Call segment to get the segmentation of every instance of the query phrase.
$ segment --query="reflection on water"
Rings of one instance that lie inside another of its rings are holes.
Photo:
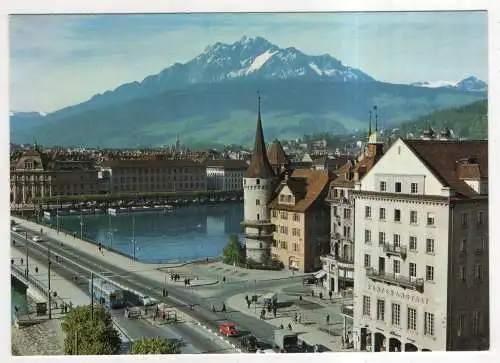
[[[105,245],[111,245],[120,251],[129,255],[133,255],[133,234],[136,242],[136,255],[138,259],[154,261],[161,260],[178,260],[183,261],[203,258],[220,256],[228,240],[228,236],[232,234],[240,235],[243,230],[241,223],[243,219],[243,204],[228,204],[210,206],[206,205],[180,207],[171,212],[165,214],[155,213],[134,213],[115,216],[101,215],[91,215],[83,216],[83,229],[84,235]],[[80,215],[60,217],[60,226],[65,229],[80,234]]]
[[[12,284],[11,287],[11,324],[14,324],[15,308],[17,306],[19,310],[23,310],[27,303],[27,300],[25,290],[23,293],[23,289],[19,288],[19,287]]]

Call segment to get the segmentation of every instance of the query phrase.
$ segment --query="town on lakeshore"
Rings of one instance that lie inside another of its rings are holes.
[[[237,41],[217,42],[188,63],[175,63],[157,75],[96,95],[82,104],[56,92],[40,98],[55,111],[48,113],[11,111],[10,178],[11,355],[63,355],[384,352],[465,351],[490,349],[487,83],[471,76],[454,83],[405,82],[379,82],[359,69],[347,66],[329,55],[309,56],[293,47],[282,48],[261,37],[244,37]],[[416,14],[400,19],[393,13],[400,23],[441,19],[452,43],[456,23],[485,24],[485,14]],[[32,27],[24,16],[11,16],[13,44],[33,46],[27,35]],[[29,94],[18,95],[26,86],[19,80],[12,86],[14,108],[38,107]],[[108,15],[74,27],[121,30],[115,15]],[[328,15],[342,17],[352,23],[361,18],[370,27],[370,18],[357,13]],[[158,19],[179,16],[188,21],[187,14],[150,16],[152,28],[165,26]],[[143,30],[131,14],[124,18],[138,34]],[[23,53],[14,46],[12,62],[26,62]],[[280,23],[295,22],[283,15],[273,14]],[[64,20],[64,16],[37,16],[43,29],[44,17]],[[234,19],[246,19],[259,14],[233,14]],[[482,62],[476,68],[459,72],[482,72]],[[304,15],[303,24],[317,18]],[[370,73],[385,72],[374,65]]]

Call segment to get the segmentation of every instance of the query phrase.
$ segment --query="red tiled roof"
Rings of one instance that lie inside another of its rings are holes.
[[[277,193],[274,199],[269,203],[269,207],[272,209],[292,211],[300,212],[304,212],[316,202],[321,200],[327,195],[329,182],[333,179],[334,175],[330,172],[323,170],[318,170],[298,169],[293,171],[286,183],[289,186],[293,193],[302,194],[302,198],[297,198],[297,197],[295,205],[279,204],[279,193]],[[279,187],[279,191],[281,191],[285,184],[285,183]]]
[[[463,175],[471,175],[484,179],[488,178],[488,140],[474,141],[444,141],[422,140],[413,140],[401,139],[431,171],[438,180],[444,185],[453,189],[460,196],[467,198],[472,198],[480,196],[471,188],[467,185],[463,179]]]

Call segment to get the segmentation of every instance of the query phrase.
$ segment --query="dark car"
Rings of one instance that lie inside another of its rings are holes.
[[[241,347],[244,351],[249,352],[256,352],[258,348],[257,339],[254,335],[247,335],[243,337],[242,337],[240,341]]]
[[[307,277],[303,279],[303,284],[306,285],[316,284],[317,280],[315,277]]]

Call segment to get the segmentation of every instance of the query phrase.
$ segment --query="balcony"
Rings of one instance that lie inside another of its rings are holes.
[[[401,257],[403,260],[406,259],[407,253],[407,247],[405,246],[400,246],[392,244],[385,243],[383,246],[384,251],[388,256],[393,255]]]
[[[342,304],[341,307],[340,312],[343,316],[344,315],[348,316],[352,318],[353,316],[353,305],[351,304]]]
[[[245,220],[240,223],[246,226],[260,226],[264,227],[269,226],[274,226],[274,222],[273,224],[270,220]]]
[[[244,233],[244,237],[252,239],[267,238],[269,238],[273,237],[273,232],[266,232],[262,231],[259,233],[250,233],[246,232]]]
[[[354,258],[351,256],[341,256],[339,255],[335,257],[336,261],[337,261],[342,264],[354,264]]]
[[[380,282],[401,287],[405,289],[409,289],[419,291],[417,292],[423,293],[424,289],[424,279],[422,278],[410,277],[402,276],[398,274],[390,274],[383,272],[379,272],[372,268],[367,268],[366,273],[367,277],[374,281]]]
[[[475,255],[478,256],[482,256],[483,254],[483,249],[481,248],[477,248],[475,251]]]

